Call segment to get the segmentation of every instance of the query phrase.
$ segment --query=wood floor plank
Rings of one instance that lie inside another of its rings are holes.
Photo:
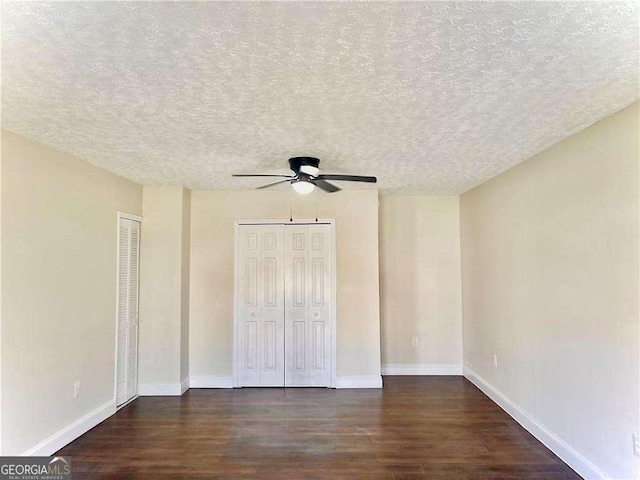
[[[580,477],[463,377],[385,377],[384,390],[355,390],[256,388],[233,390],[193,389],[181,397],[146,397],[138,399],[57,453],[72,457],[74,478],[111,479],[167,478],[273,480],[323,479],[402,480],[446,479],[465,480],[527,479],[534,480],[576,480]]]

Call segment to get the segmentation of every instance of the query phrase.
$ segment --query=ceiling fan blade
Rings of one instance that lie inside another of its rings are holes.
[[[336,174],[320,174],[317,178],[321,180],[326,180],[349,181],[361,182],[376,183],[378,178],[371,176],[344,175]]]
[[[272,177],[291,178],[295,178],[295,176],[282,174],[232,174],[233,177]]]
[[[327,192],[332,193],[342,190],[340,188],[334,185],[319,178],[311,181],[311,182],[319,188]]]
[[[284,179],[286,180],[282,180],[278,181],[268,184],[255,188],[257,189],[262,189],[267,188],[290,181],[289,179]]]

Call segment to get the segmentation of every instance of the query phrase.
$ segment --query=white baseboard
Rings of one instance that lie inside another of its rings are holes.
[[[522,426],[585,479],[609,480],[609,477],[569,445],[559,438],[543,425],[481,377],[469,367],[464,366],[464,376],[484,393]]]
[[[139,394],[141,396],[181,396],[184,392],[182,383],[155,383],[151,384],[140,384],[138,388]]]
[[[364,375],[362,376],[338,376],[336,379],[336,388],[340,389],[355,388],[382,388],[382,377],[379,375]]]
[[[373,375],[366,375],[364,376],[345,376],[337,377],[337,383],[336,388],[382,388],[382,380],[381,376]],[[233,376],[192,376],[190,379],[190,388],[233,388]]]
[[[382,364],[382,375],[448,375],[459,376],[463,375],[463,370],[462,365],[454,364]]]
[[[22,456],[50,456],[106,419],[115,413],[115,401],[111,400],[79,419],[23,453]]]
[[[190,379],[190,388],[233,388],[233,376],[191,376]]]

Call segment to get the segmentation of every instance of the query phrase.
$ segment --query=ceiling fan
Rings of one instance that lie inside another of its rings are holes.
[[[278,177],[283,179],[256,188],[262,189],[289,182],[294,190],[298,193],[303,194],[307,194],[313,191],[315,187],[330,193],[337,192],[340,188],[327,181],[328,180],[376,183],[378,178],[371,176],[364,176],[333,174],[320,174],[319,164],[320,159],[312,157],[294,157],[289,159],[290,169],[293,171],[294,175],[276,174],[234,174],[233,177]]]

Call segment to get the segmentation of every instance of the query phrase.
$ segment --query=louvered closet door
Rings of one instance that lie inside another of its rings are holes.
[[[123,218],[119,218],[119,231],[117,305],[117,325],[116,404],[121,405],[134,397],[137,393],[138,326],[139,263],[140,243],[140,222]]]
[[[238,313],[237,352],[238,378],[239,386],[284,386],[284,225],[241,225],[239,229],[239,244]]]
[[[285,386],[329,386],[331,381],[331,366],[332,359],[331,346],[332,258],[330,225],[292,225],[285,228],[285,339],[286,365]]]

